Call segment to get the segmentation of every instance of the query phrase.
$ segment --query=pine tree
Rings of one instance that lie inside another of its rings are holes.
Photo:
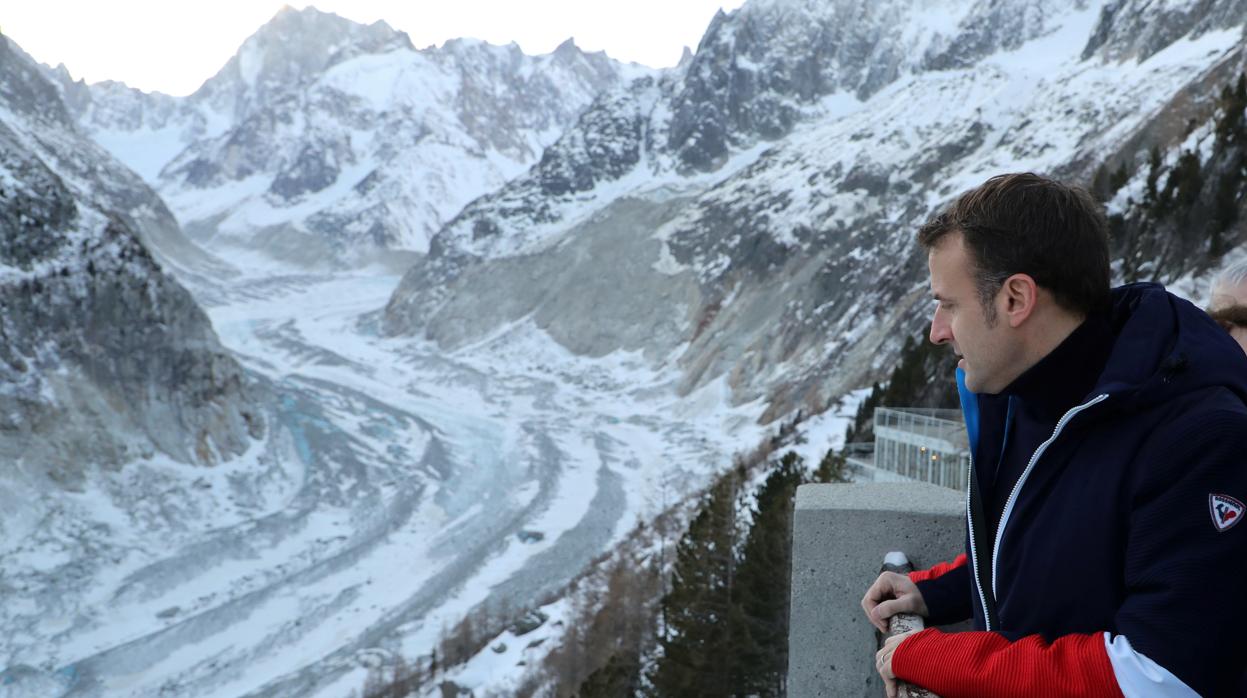
[[[607,663],[588,676],[577,691],[578,698],[630,698],[636,695],[639,689],[640,664],[639,659],[635,652],[621,650],[611,656]]]
[[[907,407],[927,407],[950,408],[959,405],[954,377],[957,357],[945,346],[933,344],[922,335],[907,338],[900,358],[879,401],[880,406]]]
[[[1183,151],[1168,179],[1162,199],[1171,202],[1180,210],[1185,210],[1196,203],[1202,184],[1201,168],[1199,158],[1193,151]]]
[[[1228,230],[1238,220],[1238,193],[1240,181],[1233,173],[1227,173],[1218,183],[1216,192],[1212,225],[1212,240],[1210,245],[1212,254],[1219,255],[1223,252],[1222,247],[1221,233]]]
[[[611,564],[600,601],[594,601],[591,605],[600,604],[589,623],[579,620],[570,622],[569,633],[581,624],[588,625],[588,631],[575,640],[583,647],[569,648],[570,641],[565,639],[563,646],[547,660],[546,664],[560,680],[552,695],[577,695],[581,697],[635,695],[640,684],[641,654],[643,647],[652,636],[654,621],[654,605],[651,601],[659,591],[659,567],[630,555],[624,555]],[[584,618],[585,613],[581,612],[572,617]],[[577,689],[574,693],[563,686]]]
[[[739,483],[744,474],[735,468],[714,484],[677,547],[672,586],[660,603],[667,623],[659,642],[663,653],[649,679],[656,696],[726,696],[732,694],[733,629],[740,624],[739,611],[733,604],[732,591],[735,580],[737,529],[736,513]]]
[[[734,589],[734,596],[743,626],[737,637],[738,654],[734,666],[733,694],[777,698],[786,694],[788,624],[790,600],[792,515],[796,489],[803,482],[804,464],[800,456],[790,451],[783,456],[757,493],[752,525],[745,543]]]
[[[957,358],[947,347],[933,344],[923,334],[907,337],[899,358],[884,388],[875,382],[869,395],[860,403],[853,423],[846,428],[845,443],[874,442],[873,415],[878,406],[956,408],[959,402],[954,376]]]
[[[829,449],[822,458],[818,467],[813,474],[813,481],[820,483],[840,483],[848,481],[844,472],[846,464],[846,457],[834,449]]]
[[[873,425],[873,413],[883,395],[884,391],[877,381],[872,386],[871,392],[867,396],[859,405],[854,418],[854,422],[846,427],[845,443],[874,442]]]
[[[1118,168],[1114,171],[1110,177],[1108,186],[1110,191],[1109,195],[1110,199],[1118,191],[1129,181],[1130,175],[1127,169],[1125,161],[1123,161]]]
[[[1226,84],[1221,93],[1219,103],[1220,114],[1216,126],[1216,137],[1219,145],[1244,145],[1247,140],[1245,132],[1245,124],[1247,105],[1247,74],[1240,74],[1234,89]]]
[[[1162,158],[1158,147],[1152,146],[1149,155],[1149,170],[1147,178],[1143,204],[1154,209],[1158,217],[1163,217],[1165,207],[1157,188],[1162,169]]]

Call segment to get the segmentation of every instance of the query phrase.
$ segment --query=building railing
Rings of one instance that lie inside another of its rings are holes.
[[[926,482],[958,490],[965,489],[970,457],[967,430],[957,410],[919,408],[880,408],[874,412],[875,443],[872,467],[876,470],[894,473],[908,479]],[[864,466],[859,456],[852,464],[859,469]]]
[[[947,445],[952,449],[969,447],[967,432],[959,411],[955,410],[912,408],[896,408],[880,407],[874,411],[874,425],[876,436],[880,429],[889,430],[898,430],[921,440],[937,441]]]
[[[921,416],[952,422],[957,424],[961,424],[963,418],[960,410],[951,408],[932,408],[910,407],[881,407],[876,410],[884,410],[888,412],[899,413]]]

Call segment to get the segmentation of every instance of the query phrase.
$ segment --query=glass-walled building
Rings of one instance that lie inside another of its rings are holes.
[[[909,408],[881,408],[874,412],[875,443],[873,465],[875,469],[896,474],[908,479],[923,481],[960,490],[965,489],[969,460],[968,437],[961,413],[956,410]]]

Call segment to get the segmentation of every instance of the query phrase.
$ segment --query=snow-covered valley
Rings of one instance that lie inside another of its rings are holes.
[[[31,522],[28,535],[5,535],[3,582],[18,593],[7,598],[0,619],[0,648],[12,687],[63,681],[73,695],[341,695],[361,682],[370,648],[391,646],[418,657],[432,649],[443,630],[486,601],[523,610],[550,596],[634,526],[691,493],[764,434],[756,422],[760,404],[731,407],[721,382],[680,399],[674,392],[679,372],[622,352],[596,361],[573,356],[528,324],[517,324],[483,342],[450,354],[418,340],[384,338],[376,333],[377,317],[399,279],[376,269],[321,275],[280,268],[252,254],[228,287],[191,288],[206,308],[224,345],[271,388],[273,417],[269,438],[238,461],[209,471],[155,457],[115,473],[94,475],[86,494],[47,505],[44,521]],[[55,584],[61,616],[49,617],[47,576],[85,557],[68,545],[96,551],[70,584]],[[241,253],[217,250],[235,261]]]

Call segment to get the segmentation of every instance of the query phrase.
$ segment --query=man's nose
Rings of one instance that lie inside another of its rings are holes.
[[[938,309],[933,315],[929,335],[929,340],[934,344],[938,345],[951,342],[952,338],[951,329],[948,324],[943,318]]]

